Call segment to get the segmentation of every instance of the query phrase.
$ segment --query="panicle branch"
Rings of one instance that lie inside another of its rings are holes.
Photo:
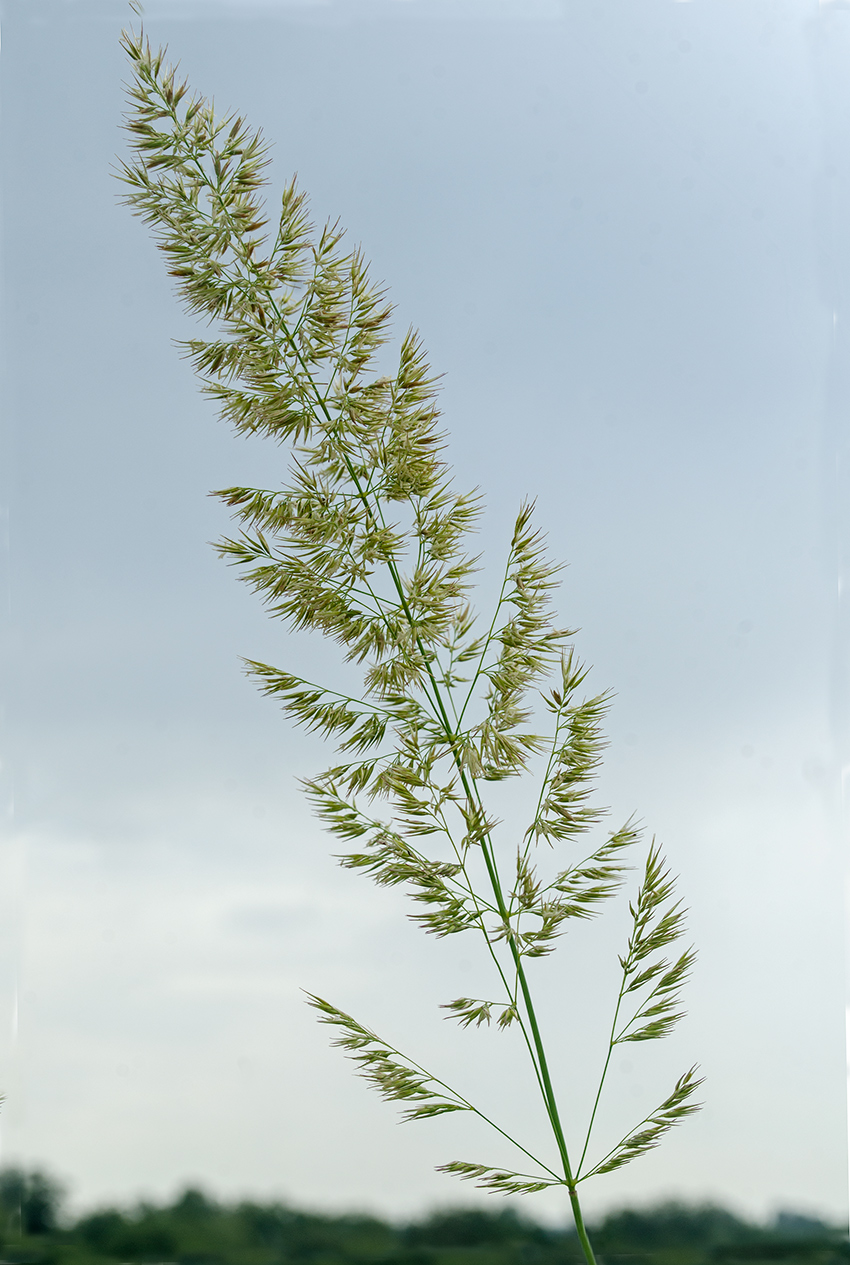
[[[583,1181],[592,1176],[611,1172],[656,1147],[669,1130],[700,1109],[701,1104],[691,1101],[692,1096],[703,1083],[703,1079],[696,1076],[697,1067],[692,1067],[677,1082],[672,1092],[657,1109],[619,1142],[602,1160],[578,1180]]]
[[[331,1043],[342,1048],[357,1065],[359,1074],[372,1084],[385,1100],[414,1104],[406,1107],[402,1114],[404,1120],[424,1119],[451,1112],[475,1110],[461,1096],[392,1047],[383,1042],[376,1034],[320,997],[307,993],[308,1002],[319,1012],[319,1021],[334,1026],[338,1031]]]

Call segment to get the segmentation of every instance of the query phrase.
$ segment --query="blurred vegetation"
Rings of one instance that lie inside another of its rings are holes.
[[[300,1211],[280,1203],[218,1203],[198,1189],[187,1188],[174,1202],[159,1207],[145,1202],[131,1209],[107,1207],[74,1219],[64,1214],[62,1186],[42,1172],[7,1168],[0,1171],[0,1265],[217,1265],[461,1265],[580,1265],[583,1258],[574,1230],[545,1228],[511,1208],[439,1210],[421,1220],[397,1225],[366,1215],[336,1216]],[[667,1203],[654,1208],[614,1212],[596,1224],[594,1239],[604,1265],[771,1265],[850,1265],[850,1246],[843,1231],[815,1219],[782,1212],[770,1226],[753,1225],[719,1207]]]

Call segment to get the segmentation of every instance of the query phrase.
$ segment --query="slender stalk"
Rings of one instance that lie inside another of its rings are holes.
[[[576,1173],[576,1179],[579,1179],[589,1145],[604,1085],[613,1051],[616,1026],[624,994],[626,979],[624,971],[624,977],[619,991],[613,1019],[606,1058],[600,1078],[589,1121],[584,1145]]]
[[[570,1202],[578,1236],[588,1265],[596,1265],[596,1259],[586,1229],[576,1187],[573,1185],[569,1187]]]

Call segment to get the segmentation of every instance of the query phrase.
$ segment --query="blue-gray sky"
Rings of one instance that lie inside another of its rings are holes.
[[[400,331],[417,324],[439,373],[457,480],[486,494],[482,550],[497,569],[517,504],[529,494],[566,570],[560,604],[598,688],[615,690],[601,795],[617,820],[635,811],[668,848],[700,951],[686,1023],[663,1047],[636,1050],[614,1068],[609,1127],[643,1114],[692,1061],[704,1066],[706,1109],[650,1156],[587,1189],[589,1210],[665,1197],[715,1198],[754,1215],[784,1206],[847,1217],[840,769],[848,757],[846,640],[836,592],[847,552],[848,282],[850,11],[805,0],[278,0],[150,0],[146,26],[221,109],[242,111],[274,141],[271,198],[295,170],[318,219],[339,216],[392,290]],[[301,1002],[300,987],[319,993],[459,1076],[538,1135],[510,1047],[491,1034],[457,1036],[439,1021],[438,1002],[477,988],[482,971],[470,947],[427,941],[404,920],[405,903],[335,868],[295,780],[324,766],[321,743],[298,736],[240,673],[240,654],[307,672],[316,650],[269,621],[208,546],[229,524],[209,488],[280,479],[278,452],[228,436],[172,345],[188,328],[144,226],[119,205],[110,166],[121,149],[123,3],[112,0],[3,0],[4,501],[11,507],[5,690],[4,998],[19,984],[17,1037],[3,1017],[3,1159],[46,1164],[68,1181],[78,1204],[163,1194],[190,1178],[225,1196],[253,1191],[326,1208],[370,1207],[395,1216],[476,1195],[432,1170],[455,1154],[497,1163],[506,1156],[452,1120],[406,1127],[355,1078]],[[626,921],[614,910],[595,926],[570,935],[544,975],[557,1073],[569,1101],[587,1089]],[[542,1197],[528,1210],[559,1217],[558,1201]]]

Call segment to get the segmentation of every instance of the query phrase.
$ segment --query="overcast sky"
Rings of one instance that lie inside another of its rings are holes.
[[[616,820],[635,812],[664,843],[680,881],[700,959],[689,994],[690,1016],[672,1039],[617,1061],[610,1090],[610,1128],[641,1118],[695,1060],[706,1073],[705,1109],[650,1156],[585,1188],[589,1211],[667,1197],[712,1198],[759,1217],[781,1206],[847,1218],[841,765],[850,766],[849,640],[837,591],[849,550],[850,316],[850,10],[809,0],[149,0],[146,27],[221,110],[244,112],[274,143],[273,198],[295,170],[319,220],[339,216],[391,288],[401,330],[416,324],[444,381],[442,399],[459,486],[481,486],[488,508],[480,546],[497,569],[519,500],[534,495],[554,553],[568,562],[560,603],[598,688],[615,690],[601,794]],[[110,167],[123,146],[120,0],[2,0],[4,401],[3,500],[10,507],[2,877],[2,1160],[44,1165],[65,1179],[77,1205],[168,1194],[190,1179],[221,1195],[272,1195],[326,1209],[370,1208],[394,1216],[483,1196],[432,1171],[452,1157],[504,1162],[492,1141],[452,1119],[406,1126],[357,1079],[303,1004],[300,988],[318,992],[479,1092],[538,1137],[537,1110],[521,1088],[519,1052],[493,1034],[461,1035],[440,1021],[439,1002],[486,986],[473,945],[427,940],[405,920],[405,901],[336,868],[296,780],[326,766],[321,742],[299,736],[241,673],[241,654],[307,673],[315,649],[271,622],[208,546],[230,523],[209,489],[246,481],[271,486],[282,477],[279,451],[229,437],[172,345],[190,329],[144,226],[119,205]],[[544,973],[548,1027],[569,1124],[593,1068],[627,922],[623,907],[569,936]],[[550,1219],[565,1215],[559,1199],[537,1196],[527,1210]]]

